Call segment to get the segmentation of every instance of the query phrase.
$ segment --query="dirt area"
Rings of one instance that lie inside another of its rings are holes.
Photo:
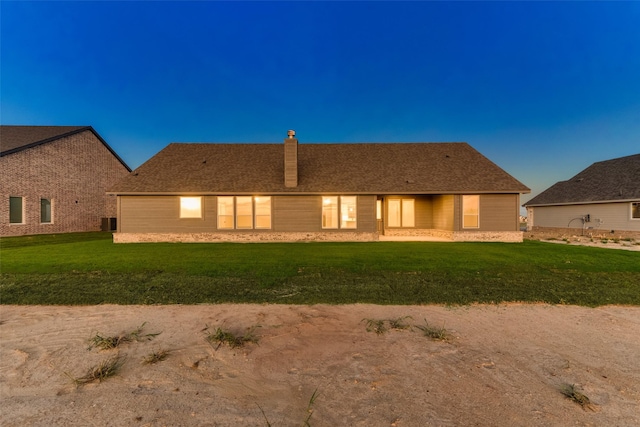
[[[7,426],[95,425],[99,426],[297,426],[421,426],[498,425],[519,426],[640,426],[640,307],[609,306],[598,308],[520,304],[452,307],[437,306],[313,305],[86,306],[82,307],[22,306],[0,306],[0,425]],[[73,381],[116,353],[125,361],[115,376],[77,387]],[[236,349],[206,341],[218,327],[241,335],[254,325],[257,341]],[[111,350],[88,349],[90,337],[128,335],[144,324],[138,337]],[[377,333],[370,329],[376,320],[400,319],[413,327]],[[427,323],[433,327],[445,330],[446,340],[432,340],[417,327]],[[570,384],[590,400],[581,405],[562,394],[561,390]],[[142,364],[146,355],[168,349],[168,358],[154,364]]]

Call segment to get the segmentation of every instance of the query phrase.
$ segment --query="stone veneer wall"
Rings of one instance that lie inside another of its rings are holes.
[[[324,232],[265,232],[257,233],[248,232],[244,233],[113,233],[113,243],[147,243],[156,242],[191,243],[234,242],[238,243],[283,242],[374,242],[379,240],[378,234],[374,232],[334,232],[330,233]],[[395,230],[394,234],[384,233],[388,236],[405,237],[432,237],[445,238],[454,242],[523,242],[523,232],[455,232],[440,230],[413,230]]]
[[[436,229],[385,229],[384,234],[385,236],[396,237],[429,237],[445,239],[453,240],[453,231],[442,230]]]
[[[523,242],[523,234],[521,231],[511,232],[502,231],[486,232],[453,231],[433,229],[385,229],[384,236],[401,237],[429,237],[446,239],[457,242],[467,241],[478,242]]]
[[[453,241],[458,242],[492,242],[515,243],[519,243],[523,242],[523,232],[519,231],[505,232],[507,231],[485,232],[476,232],[458,231],[453,233]]]
[[[587,228],[559,228],[534,226],[531,230],[527,230],[524,234],[524,237],[528,239],[563,239],[573,237],[583,237],[603,239],[631,239],[640,240],[640,232],[634,231],[624,231]]]
[[[278,242],[318,242],[322,241],[329,242],[365,242],[378,241],[378,234],[374,232],[369,233],[345,232],[335,232],[331,233],[315,232],[289,232],[275,233],[268,232],[254,233],[248,232],[246,233],[113,233],[113,239],[114,243],[137,243],[160,242],[183,243],[194,243],[233,242],[241,243]]]

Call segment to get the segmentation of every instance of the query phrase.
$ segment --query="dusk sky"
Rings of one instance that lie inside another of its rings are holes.
[[[0,123],[19,125],[91,125],[132,168],[136,168],[171,142],[281,142],[289,129],[295,129],[301,143],[342,142],[467,142],[533,190],[522,203],[559,180],[566,180],[594,162],[640,153],[640,2],[311,2],[173,2],[5,1],[0,1]]]

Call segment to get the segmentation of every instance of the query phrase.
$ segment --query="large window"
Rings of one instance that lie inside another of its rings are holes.
[[[640,219],[640,202],[632,202],[631,205],[631,219]]]
[[[222,196],[217,198],[218,202],[218,229],[271,229],[271,196],[259,196],[255,197],[249,196]]]
[[[415,199],[389,199],[387,209],[387,225],[390,227],[415,227]]]
[[[463,195],[462,198],[463,222],[463,228],[479,228],[479,195]]]
[[[253,229],[253,214],[252,197],[236,197],[236,229]]]
[[[180,218],[202,218],[202,197],[180,197]]]
[[[10,205],[10,224],[23,224],[23,213],[24,215],[23,206],[23,197],[10,197],[9,203]]]
[[[271,229],[271,197],[265,196],[260,197],[254,197],[255,207],[255,229]]]
[[[218,197],[217,199],[218,203],[217,207],[218,221],[218,229],[234,229],[234,197]]]
[[[346,229],[357,229],[357,196],[326,196],[322,198],[322,229],[335,229],[339,228]]]
[[[50,199],[41,198],[40,201],[41,208],[40,211],[40,222],[44,224],[47,224],[52,222],[52,203]]]
[[[357,228],[357,196],[340,196],[340,205],[341,217],[340,228],[351,229]]]
[[[329,197],[323,197],[322,206],[322,228],[330,229],[334,229],[338,228],[338,196],[331,196]]]

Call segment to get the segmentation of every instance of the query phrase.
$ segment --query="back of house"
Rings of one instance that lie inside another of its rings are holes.
[[[110,189],[110,193],[117,196],[118,226],[114,242],[210,242],[221,241],[244,242],[294,241],[374,241],[388,239],[439,239],[457,241],[522,241],[522,233],[519,229],[519,197],[530,190],[466,143],[368,143],[346,144],[299,144],[294,131],[289,131],[288,137],[281,144],[242,144],[172,143]]]

